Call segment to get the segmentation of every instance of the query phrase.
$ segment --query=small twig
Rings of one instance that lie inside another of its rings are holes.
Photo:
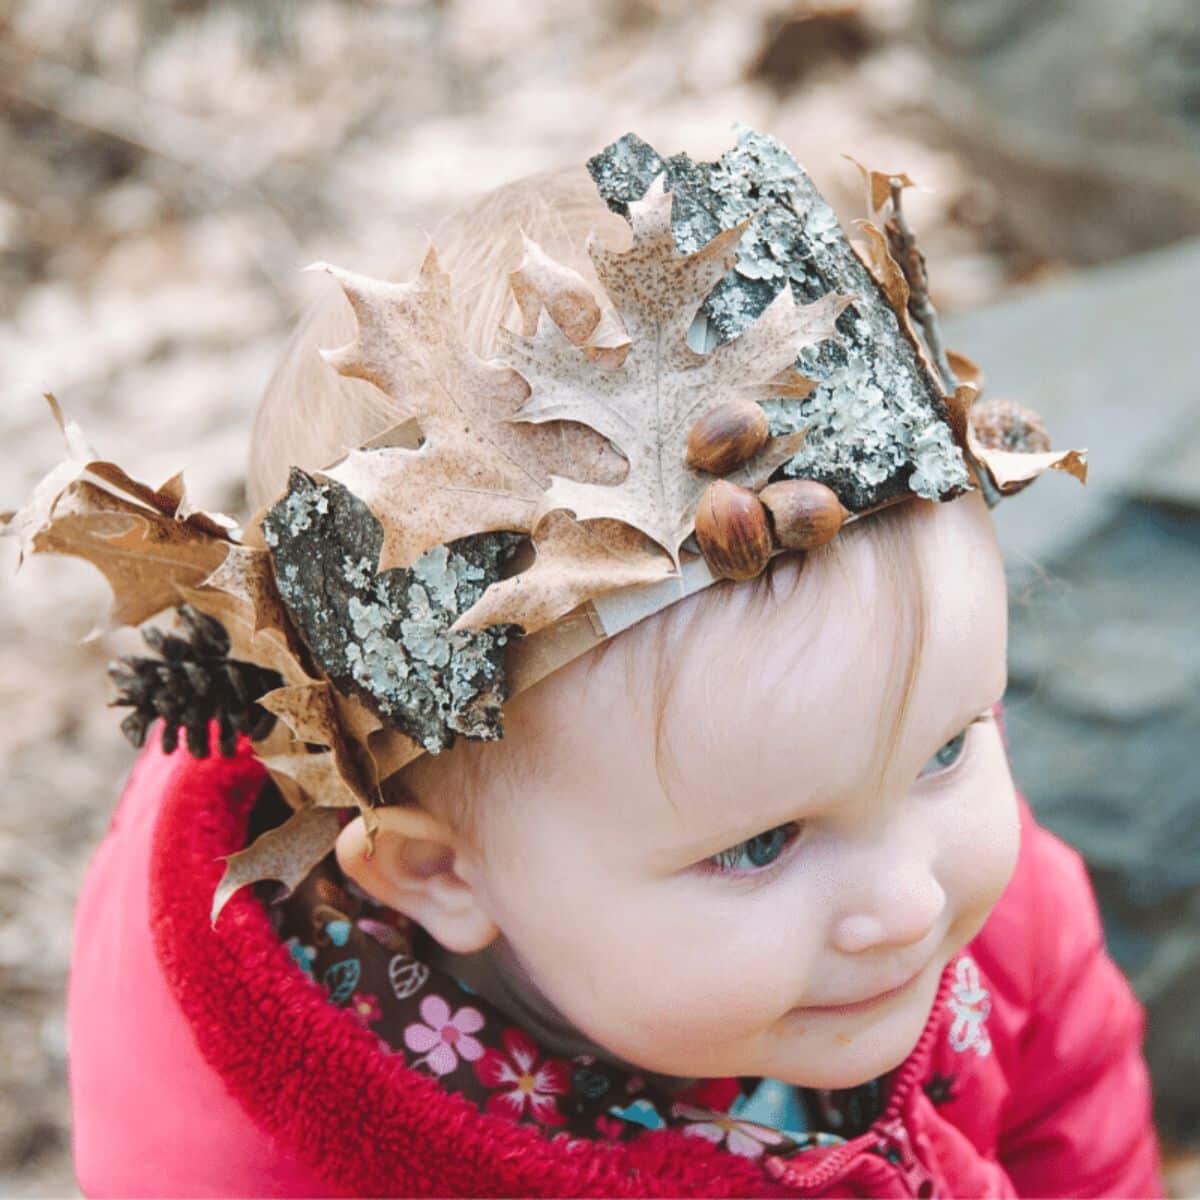
[[[885,224],[890,251],[903,272],[909,287],[908,310],[920,327],[922,335],[947,396],[953,396],[960,383],[951,367],[942,341],[937,311],[930,298],[925,260],[902,209],[902,182],[892,177],[889,181],[892,215]],[[1002,497],[988,476],[986,470],[964,445],[964,454],[973,468],[982,494],[989,508],[994,508]]]
[[[952,395],[959,384],[951,368],[942,343],[936,310],[929,296],[925,259],[908,224],[902,209],[902,186],[898,180],[892,179],[890,183],[892,215],[885,225],[890,250],[904,274],[909,286],[908,309],[919,325],[946,393]]]

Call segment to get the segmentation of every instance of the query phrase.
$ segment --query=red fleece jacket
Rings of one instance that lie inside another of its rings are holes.
[[[1092,891],[1080,855],[1039,825],[1021,799],[1021,849],[1014,878],[980,933],[947,967],[925,1030],[896,1078],[885,1112],[866,1133],[841,1145],[806,1150],[790,1158],[746,1158],[676,1130],[648,1131],[624,1143],[551,1142],[539,1128],[485,1112],[405,1064],[347,1012],[328,1003],[281,945],[260,902],[248,888],[236,895],[211,931],[209,905],[225,856],[243,847],[247,817],[266,772],[243,738],[234,759],[195,760],[148,746],[135,765],[109,832],[93,857],[77,909],[68,1008],[75,1165],[86,1195],[229,1196],[398,1195],[523,1196],[1163,1196],[1149,1080],[1141,1050],[1145,1013],[1107,953]]]

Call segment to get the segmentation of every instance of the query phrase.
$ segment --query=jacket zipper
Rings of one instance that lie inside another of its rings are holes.
[[[940,1017],[954,981],[953,958],[944,970],[926,1027],[908,1060],[901,1069],[884,1112],[865,1133],[832,1150],[817,1163],[805,1169],[800,1160],[772,1155],[764,1157],[764,1167],[768,1175],[778,1182],[808,1194],[841,1176],[852,1161],[865,1151],[879,1151],[884,1159],[896,1167],[913,1195],[924,1199],[936,1196],[933,1176],[917,1157],[901,1115],[901,1109],[927,1065],[940,1022]]]

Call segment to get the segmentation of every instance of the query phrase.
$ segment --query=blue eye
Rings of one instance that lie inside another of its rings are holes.
[[[964,749],[968,730],[964,730],[942,745],[931,759],[925,765],[919,774],[923,777],[944,771],[955,765],[961,759]]]
[[[798,834],[800,826],[798,822],[788,822],[737,844],[710,857],[704,862],[714,870],[731,872],[760,870],[774,862]]]

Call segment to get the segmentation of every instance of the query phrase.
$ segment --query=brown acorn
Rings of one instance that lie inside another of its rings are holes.
[[[688,440],[686,460],[689,466],[717,475],[723,475],[751,459],[765,444],[768,434],[767,418],[760,405],[752,399],[723,403],[708,412],[693,424]]]
[[[813,480],[795,479],[771,483],[759,493],[759,498],[770,513],[776,541],[786,550],[810,550],[829,542],[837,533],[849,514],[833,491],[825,485]]]
[[[765,508],[753,491],[725,480],[718,480],[710,484],[701,498],[696,514],[695,531],[697,542],[711,571],[715,576],[736,580],[745,580],[757,576],[767,564],[773,548],[770,528]]]

